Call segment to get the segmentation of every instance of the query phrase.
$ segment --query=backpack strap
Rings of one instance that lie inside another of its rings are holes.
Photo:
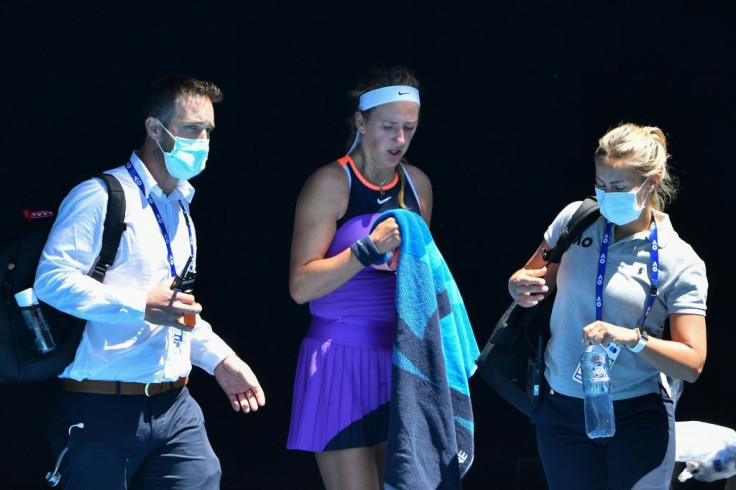
[[[122,234],[126,230],[126,225],[124,219],[126,207],[125,195],[122,187],[118,179],[113,176],[108,174],[101,173],[94,176],[101,179],[105,184],[109,195],[105,220],[103,226],[102,246],[97,263],[92,270],[91,275],[96,281],[103,282],[107,270],[113,263],[117,252]]]
[[[597,200],[593,197],[587,197],[580,205],[573,215],[558,239],[556,246],[549,250],[543,250],[543,259],[549,263],[559,263],[562,256],[572,243],[591,225],[597,220],[600,214]]]

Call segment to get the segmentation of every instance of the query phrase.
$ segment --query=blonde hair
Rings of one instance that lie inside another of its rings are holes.
[[[670,174],[667,162],[670,156],[667,152],[667,145],[666,138],[662,130],[653,126],[640,126],[629,123],[625,123],[609,131],[597,141],[599,145],[594,154],[595,161],[601,161],[606,159],[615,160],[624,160],[643,180],[652,175],[657,174],[661,175],[659,182],[654,192],[649,197],[650,204],[653,208],[661,211],[674,199],[677,191],[676,179]]]

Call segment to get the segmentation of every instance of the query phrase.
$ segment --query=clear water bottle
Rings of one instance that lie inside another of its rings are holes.
[[[581,356],[581,365],[584,393],[584,405],[586,432],[589,438],[612,437],[615,432],[615,423],[609,371],[609,361],[605,350],[594,345],[590,345]]]
[[[37,298],[32,288],[29,288],[14,295],[25,322],[32,333],[36,349],[39,354],[46,354],[56,349],[56,344],[51,333],[49,326],[42,312]]]

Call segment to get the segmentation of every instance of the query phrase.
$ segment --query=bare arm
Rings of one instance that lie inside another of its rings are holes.
[[[689,314],[673,314],[669,316],[670,324],[670,333],[673,340],[666,340],[655,338],[651,338],[646,347],[639,354],[664,373],[672,377],[690,382],[696,381],[703,369],[707,353],[706,321],[704,316]],[[632,346],[636,344],[638,338],[628,344]]]
[[[298,303],[302,304],[331,292],[349,280],[364,267],[358,260],[349,248],[330,258],[324,257],[335,235],[337,221],[344,213],[347,207],[348,195],[348,183],[343,170],[336,164],[329,164],[316,172],[308,179],[297,201],[292,242],[290,273],[290,292],[293,299]],[[380,223],[369,235],[381,254],[397,248],[400,243],[400,233],[395,220],[390,219]]]
[[[648,361],[659,370],[672,377],[690,382],[696,381],[702,371],[705,362],[707,351],[706,326],[705,316],[691,314],[670,314],[670,331],[672,340],[651,338],[644,349],[637,354]],[[586,326],[583,330],[583,342],[607,345],[611,342],[630,347],[634,347],[638,343],[639,337],[633,328],[613,325],[606,322],[596,321]]]
[[[346,211],[348,203],[349,186],[343,170],[337,163],[322,167],[307,180],[297,201],[292,242],[290,273],[290,294],[296,302],[302,304],[332,292],[364,268],[349,248],[330,258],[324,257],[336,233],[336,222]],[[381,253],[392,251],[400,245],[401,238],[397,223],[391,218],[378,224],[370,234],[371,239]],[[432,196],[431,185],[426,175],[414,167],[410,167],[410,175],[419,195],[423,218],[429,224],[432,208]]]
[[[328,259],[323,258],[335,234],[337,220],[347,208],[348,194],[348,183],[338,166],[330,164],[318,170],[307,180],[297,200],[291,249],[290,280],[290,294],[295,301],[301,304],[328,293],[346,282],[363,267],[348,249]]]

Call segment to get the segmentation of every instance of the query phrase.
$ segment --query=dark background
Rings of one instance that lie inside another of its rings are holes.
[[[347,92],[372,65],[407,64],[422,82],[422,121],[407,157],[430,175],[436,198],[431,231],[461,289],[480,347],[509,301],[505,281],[535,250],[548,223],[564,205],[593,192],[592,154],[599,136],[622,121],[661,126],[669,138],[673,167],[682,184],[679,197],[668,210],[679,233],[705,259],[709,275],[708,360],[700,381],[686,387],[676,418],[736,427],[732,405],[734,324],[727,312],[735,297],[729,279],[733,261],[733,220],[734,46],[733,16],[724,4],[683,2],[397,2],[333,3],[309,1],[253,6],[248,2],[189,1],[129,2],[71,2],[0,0],[1,106],[0,222],[15,230],[22,208],[42,202],[54,206],[82,175],[122,165],[143,140],[142,98],[147,87],[162,74],[181,73],[214,81],[225,91],[226,100],[216,108],[217,127],[207,170],[193,181],[197,191],[192,210],[199,234],[198,297],[216,331],[253,367],[267,393],[267,407],[249,416],[234,413],[213,378],[195,369],[191,390],[204,409],[210,439],[223,465],[223,488],[319,488],[321,483],[312,454],[285,450],[297,349],[308,323],[308,308],[294,304],[288,294],[288,263],[294,203],[305,178],[319,166],[343,155],[347,136]],[[532,425],[494,394],[478,376],[471,379],[476,426],[476,461],[464,480],[465,488],[541,488]],[[53,398],[55,383],[0,386],[0,488],[31,488],[54,466],[45,443],[46,414]]]

